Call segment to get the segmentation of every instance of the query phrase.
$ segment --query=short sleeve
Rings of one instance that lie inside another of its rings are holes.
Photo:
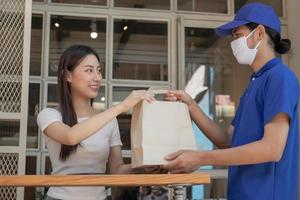
[[[110,144],[111,148],[113,146],[123,145],[122,144],[120,137],[120,133],[118,123],[116,118],[114,119],[113,120],[112,124],[113,128],[112,126],[112,131],[110,139]]]
[[[292,119],[296,110],[296,107],[298,100],[299,87],[298,82],[295,76],[287,71],[276,71],[276,72],[271,74],[271,75],[267,81],[265,86],[264,97],[264,106],[263,110],[264,114],[264,126],[268,123],[279,113],[285,113]]]
[[[60,113],[56,110],[51,108],[46,108],[40,112],[37,117],[37,123],[42,132],[51,124],[54,122],[62,122],[62,118]]]

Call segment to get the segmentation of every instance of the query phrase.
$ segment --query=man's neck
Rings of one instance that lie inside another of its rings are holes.
[[[275,58],[275,56],[274,52],[267,51],[265,52],[258,52],[253,63],[252,63],[251,67],[254,72],[258,72],[265,64],[274,58]]]

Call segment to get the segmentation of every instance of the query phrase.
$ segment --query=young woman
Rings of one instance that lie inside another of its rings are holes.
[[[52,174],[58,175],[75,174],[84,174],[105,173],[107,162],[108,164],[110,173],[132,173],[131,166],[123,163],[121,152],[121,143],[118,125],[116,116],[123,112],[126,112],[141,100],[153,101],[155,99],[146,91],[134,91],[121,103],[103,112],[100,112],[92,107],[93,99],[97,96],[102,78],[99,58],[95,51],[89,47],[81,45],[75,45],[65,50],[60,59],[58,74],[59,109],[47,108],[40,112],[37,119],[38,125],[45,137],[45,141],[48,148],[53,170]],[[50,187],[47,195],[47,199],[82,200],[101,200],[106,198],[104,187]]]
[[[231,46],[238,63],[250,66],[253,71],[248,87],[241,98],[239,107],[228,131],[223,131],[218,125],[207,117],[189,95],[183,91],[170,91],[166,98],[171,101],[180,100],[187,104],[192,118],[205,135],[220,149],[209,151],[179,151],[166,157],[170,162],[164,167],[172,173],[189,172],[195,170],[203,165],[229,165],[228,182],[228,200],[280,200],[285,199],[298,200],[299,141],[298,122],[298,112],[299,84],[296,76],[280,59],[275,57],[276,53],[282,54],[288,52],[290,48],[290,40],[280,38],[281,27],[279,18],[271,7],[258,3],[249,3],[242,7],[237,13],[234,20],[216,29],[217,34],[221,36],[232,35],[233,39]]]

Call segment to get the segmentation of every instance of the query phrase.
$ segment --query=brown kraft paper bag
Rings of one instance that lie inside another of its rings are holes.
[[[169,154],[183,149],[196,150],[196,144],[191,121],[187,105],[183,103],[179,102],[155,101],[149,103],[146,101],[142,101],[133,108],[133,111],[131,125],[131,140],[132,162],[132,168],[158,165],[162,165],[166,163],[164,157]]]

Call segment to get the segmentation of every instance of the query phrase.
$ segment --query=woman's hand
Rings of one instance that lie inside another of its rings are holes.
[[[143,168],[144,172],[144,173],[149,174],[163,174],[168,172],[169,171],[165,169],[161,166],[148,166],[150,167],[145,167]]]
[[[178,90],[174,91],[168,91],[168,92],[165,96],[165,100],[170,101],[181,101],[187,104],[187,106],[188,106],[192,105],[194,101],[189,94],[188,95],[185,91],[181,90]]]
[[[163,168],[163,166],[162,166],[156,165],[158,166],[149,166],[137,168],[133,169],[133,173],[140,174],[164,174],[168,173],[168,170]]]
[[[131,92],[129,96],[125,97],[127,98],[121,102],[120,105],[122,107],[122,111],[125,112],[126,112],[131,108],[141,101],[142,100],[146,100],[150,103],[155,100],[154,96],[149,91],[143,90],[135,90]]]

